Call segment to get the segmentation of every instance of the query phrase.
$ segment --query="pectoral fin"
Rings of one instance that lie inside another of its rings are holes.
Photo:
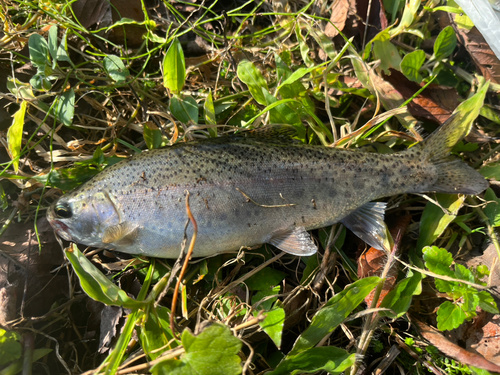
[[[290,230],[282,232],[273,236],[268,242],[283,251],[294,255],[301,256],[307,256],[315,254],[317,251],[317,247],[312,240],[309,234],[304,227],[296,227]]]
[[[134,226],[128,222],[124,222],[116,225],[109,226],[105,229],[102,238],[102,242],[106,244],[109,243],[113,243],[123,245],[130,244],[134,241],[137,236],[137,226]]]
[[[390,250],[392,241],[386,225],[384,221],[384,214],[386,207],[386,203],[380,202],[370,202],[357,209],[341,221],[342,223],[361,239],[369,245],[379,250]]]

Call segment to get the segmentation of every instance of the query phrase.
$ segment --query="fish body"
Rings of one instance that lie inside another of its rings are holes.
[[[380,198],[404,193],[439,192],[476,194],[487,188],[487,183],[480,174],[457,159],[449,159],[450,137],[459,138],[449,125],[444,125],[427,140],[404,152],[387,155],[316,146],[258,136],[234,136],[184,143],[135,155],[108,168],[80,187],[60,198],[48,211],[48,219],[59,235],[65,239],[91,246],[102,247],[127,253],[166,258],[178,258],[187,220],[186,197],[189,191],[189,206],[198,225],[198,234],[193,256],[201,257],[266,243],[270,243],[287,252],[299,255],[311,255],[317,250],[306,230],[324,227],[341,221],[367,242],[381,248],[384,204],[371,202]],[[192,225],[186,232],[192,234]]]

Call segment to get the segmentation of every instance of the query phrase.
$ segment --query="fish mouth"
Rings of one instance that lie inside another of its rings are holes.
[[[67,225],[60,221],[49,218],[49,222],[52,227],[55,231],[57,235],[63,239],[68,241],[72,241],[72,237],[69,233],[69,228]]]

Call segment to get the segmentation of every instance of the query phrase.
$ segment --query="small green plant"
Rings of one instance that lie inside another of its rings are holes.
[[[469,269],[462,265],[456,264],[451,268],[453,261],[452,255],[445,249],[434,246],[427,246],[423,250],[425,265],[430,271],[442,277],[435,279],[435,284],[439,292],[446,294],[451,301],[447,301],[441,304],[437,312],[437,321],[439,330],[451,330],[457,328],[466,320],[470,320],[477,315],[476,310],[478,306],[484,310],[491,313],[498,313],[498,308],[490,293],[484,290],[480,291],[474,285],[481,287],[486,285],[479,280],[490,272],[483,265],[474,269]]]

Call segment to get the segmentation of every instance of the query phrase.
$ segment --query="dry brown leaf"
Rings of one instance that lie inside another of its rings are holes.
[[[450,117],[453,110],[458,104],[458,95],[454,89],[440,87],[435,85],[433,89],[428,88],[416,97],[408,104],[408,108],[411,114],[418,118],[432,121],[438,124],[442,124]],[[391,69],[391,75],[383,75],[384,79],[388,81],[402,97],[406,100],[412,97],[421,87],[417,84],[408,80],[403,74],[395,70]],[[436,94],[438,90],[443,90],[443,94]]]
[[[455,24],[454,26],[459,40],[465,47],[471,56],[477,68],[486,79],[496,83],[500,83],[500,61],[493,52],[479,31],[474,27],[470,30],[460,28]]]
[[[358,258],[358,277],[363,278],[371,276],[380,276],[387,261],[387,256],[385,252],[371,247]],[[403,235],[411,220],[411,215],[406,215],[398,218],[397,223],[391,226],[390,232],[393,237],[395,242],[394,245],[396,249],[398,249]],[[396,283],[398,268],[394,265],[390,270],[388,274],[382,290],[376,307],[379,307],[384,298],[392,289]],[[375,291],[373,291],[364,299],[368,306],[371,306]]]
[[[333,38],[339,34],[339,31],[342,31],[344,28],[348,13],[349,9],[349,0],[336,0],[333,4],[331,9],[331,13],[330,22],[326,26],[325,31],[324,31],[326,35]]]
[[[500,366],[497,365],[489,361],[480,355],[469,351],[451,342],[436,329],[416,319],[411,320],[416,324],[420,331],[421,335],[433,345],[437,347],[442,353],[459,361],[465,364],[477,367],[494,372],[500,372]]]

